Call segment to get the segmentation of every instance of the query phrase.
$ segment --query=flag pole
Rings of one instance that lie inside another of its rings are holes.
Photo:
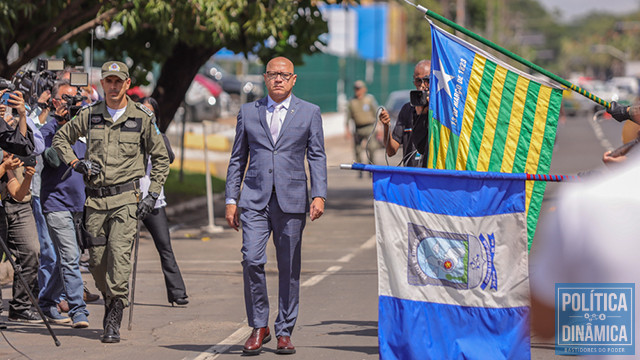
[[[407,0],[403,0],[407,3],[415,7],[419,10],[425,13],[426,16],[429,16],[453,28],[478,41],[527,66],[574,91],[603,106],[606,108],[610,108],[611,104],[582,88],[558,76],[535,64],[504,48],[459,25],[452,21],[419,5],[417,5]]]
[[[472,171],[447,170],[443,169],[434,169],[407,167],[382,166],[356,163],[350,164],[340,164],[340,170],[351,170],[375,172],[386,172],[412,174],[421,174],[428,173],[432,175],[436,174],[445,175],[452,175],[468,177],[483,177],[482,172]],[[519,173],[497,173],[501,179],[536,181],[557,182],[580,180],[581,176],[577,175],[563,175],[541,174]]]

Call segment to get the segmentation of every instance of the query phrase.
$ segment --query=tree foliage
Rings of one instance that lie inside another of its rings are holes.
[[[157,98],[160,105],[161,128],[166,128],[199,68],[218,50],[226,48],[235,52],[255,53],[264,61],[278,55],[287,57],[296,63],[301,63],[303,55],[317,51],[318,37],[329,30],[318,8],[318,2],[313,0],[135,0],[131,1],[115,0],[46,0],[34,1],[4,0],[0,5],[0,59],[0,76],[8,77],[24,64],[42,53],[55,50],[60,44],[70,41],[80,47],[88,45],[92,39],[86,32],[98,25],[108,28],[115,22],[121,23],[126,31],[115,39],[97,39],[93,42],[96,52],[103,53],[105,58],[118,59],[130,58],[133,62],[132,72],[139,77],[154,64],[161,64],[161,70],[153,96]],[[9,49],[14,43],[19,47],[18,59],[10,65],[7,60]]]

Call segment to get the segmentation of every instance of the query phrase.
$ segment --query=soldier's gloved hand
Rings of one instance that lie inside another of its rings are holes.
[[[139,202],[137,210],[136,215],[138,219],[143,220],[154,208],[159,195],[158,193],[151,192],[146,196],[144,197],[142,201]]]
[[[90,176],[94,176],[100,173],[101,169],[100,164],[90,160],[82,159],[84,160],[79,160],[71,164],[74,170],[84,175]]]
[[[630,119],[629,108],[628,106],[624,106],[617,103],[617,102],[613,101],[612,103],[611,101],[611,107],[607,109],[607,112],[616,120],[620,122]]]

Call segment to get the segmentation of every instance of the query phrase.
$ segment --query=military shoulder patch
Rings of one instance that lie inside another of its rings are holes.
[[[146,114],[151,117],[155,117],[154,116],[153,112],[143,105],[139,103],[135,103],[135,106],[139,109],[141,110]]]

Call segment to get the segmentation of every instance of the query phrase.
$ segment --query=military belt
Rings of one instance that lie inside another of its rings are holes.
[[[87,196],[92,197],[98,197],[100,198],[117,195],[127,191],[136,190],[140,188],[139,180],[137,178],[136,180],[122,184],[119,184],[110,186],[94,188],[88,187],[86,188],[86,192]]]

